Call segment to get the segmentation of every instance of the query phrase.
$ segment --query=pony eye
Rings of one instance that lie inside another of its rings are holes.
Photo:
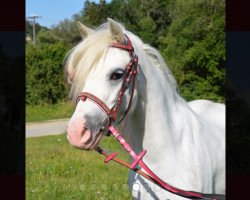
[[[124,71],[119,69],[120,70],[117,70],[111,74],[110,79],[111,80],[118,80],[122,78],[124,73]]]

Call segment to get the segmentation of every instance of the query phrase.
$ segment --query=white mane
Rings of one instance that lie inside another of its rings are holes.
[[[173,89],[177,90],[178,86],[176,81],[173,76],[171,72],[165,63],[164,60],[160,54],[156,49],[152,47],[147,44],[144,44],[143,46],[143,50],[144,50],[151,60],[153,62],[154,66],[159,67],[162,71],[166,78],[169,82],[172,85]]]
[[[93,67],[97,64],[102,57],[106,55],[109,45],[112,41],[111,35],[107,29],[102,26],[99,29],[79,43],[78,45],[71,50],[67,57],[65,69],[65,74],[68,80],[71,84],[70,98],[71,98],[75,101],[83,87],[85,81]]]

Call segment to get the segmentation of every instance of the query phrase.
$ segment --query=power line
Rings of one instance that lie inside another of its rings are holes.
[[[26,18],[27,19],[31,19],[33,22],[33,43],[35,46],[36,36],[35,29],[36,19],[40,18],[42,16],[39,16],[34,14],[32,15],[31,16]]]

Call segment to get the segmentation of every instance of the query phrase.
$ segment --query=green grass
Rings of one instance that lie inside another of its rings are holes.
[[[34,122],[47,120],[63,118],[67,118],[71,117],[75,108],[75,104],[67,102],[64,102],[53,105],[49,104],[32,106],[28,105],[26,107],[26,122]]]
[[[83,151],[70,146],[66,138],[65,134],[62,135],[39,137],[26,139],[26,199],[29,200],[39,199],[43,200],[47,199],[60,200],[92,200],[96,199],[115,200],[126,200],[131,199],[131,197],[127,182],[128,176],[128,169],[122,167],[112,161],[105,165],[103,161],[105,157],[93,151]],[[120,152],[119,157],[128,160],[128,156],[121,148],[114,138],[108,137],[110,138],[103,138],[101,144],[106,150],[112,150]]]

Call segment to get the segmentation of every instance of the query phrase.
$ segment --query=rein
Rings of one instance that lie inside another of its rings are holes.
[[[115,157],[119,154],[116,152],[112,152],[114,153],[109,154],[102,149],[102,148],[98,146],[95,150],[99,153],[105,156],[106,156],[106,158],[103,162],[107,163],[112,160],[132,170],[160,187],[165,190],[177,195],[190,199],[195,199],[216,200],[225,200],[225,195],[221,194],[207,194],[191,191],[187,191],[174,187],[160,179],[157,175],[154,174],[146,164],[142,161],[142,157],[145,155],[146,151],[147,150],[143,150],[139,155],[136,155],[129,145],[124,139],[113,126],[110,126],[109,129],[113,135],[120,143],[129,154],[134,158],[134,162],[131,164],[129,164],[124,161],[117,158]],[[135,167],[138,163],[147,173],[144,172],[137,168]]]
[[[144,150],[138,155],[134,152],[130,146],[114,127],[121,123],[121,122],[126,116],[130,110],[134,94],[136,79],[138,72],[138,58],[134,51],[132,44],[129,38],[125,34],[126,38],[126,43],[122,44],[118,42],[113,42],[109,47],[118,48],[129,52],[130,57],[130,61],[126,68],[125,74],[122,85],[117,98],[114,105],[111,109],[100,99],[94,95],[86,92],[81,92],[77,99],[77,103],[81,100],[83,101],[90,100],[99,106],[108,116],[103,120],[103,126],[101,129],[106,136],[112,134],[119,142],[128,153],[133,157],[134,160],[131,165],[117,158],[118,153],[116,152],[109,154],[102,149],[99,145],[95,150],[102,155],[106,156],[105,163],[107,163],[112,160],[128,168],[141,175],[145,178],[154,183],[165,190],[177,195],[191,199],[199,199],[220,200],[224,200],[226,195],[216,194],[205,194],[197,192],[191,191],[186,191],[172,186],[162,180],[150,170],[150,169],[142,160],[143,156],[146,154],[146,150]],[[122,103],[123,97],[126,91],[129,87],[131,82],[131,87],[132,91],[131,92],[129,103],[122,117],[117,121],[117,113]],[[139,164],[146,172],[146,173],[135,167]]]

